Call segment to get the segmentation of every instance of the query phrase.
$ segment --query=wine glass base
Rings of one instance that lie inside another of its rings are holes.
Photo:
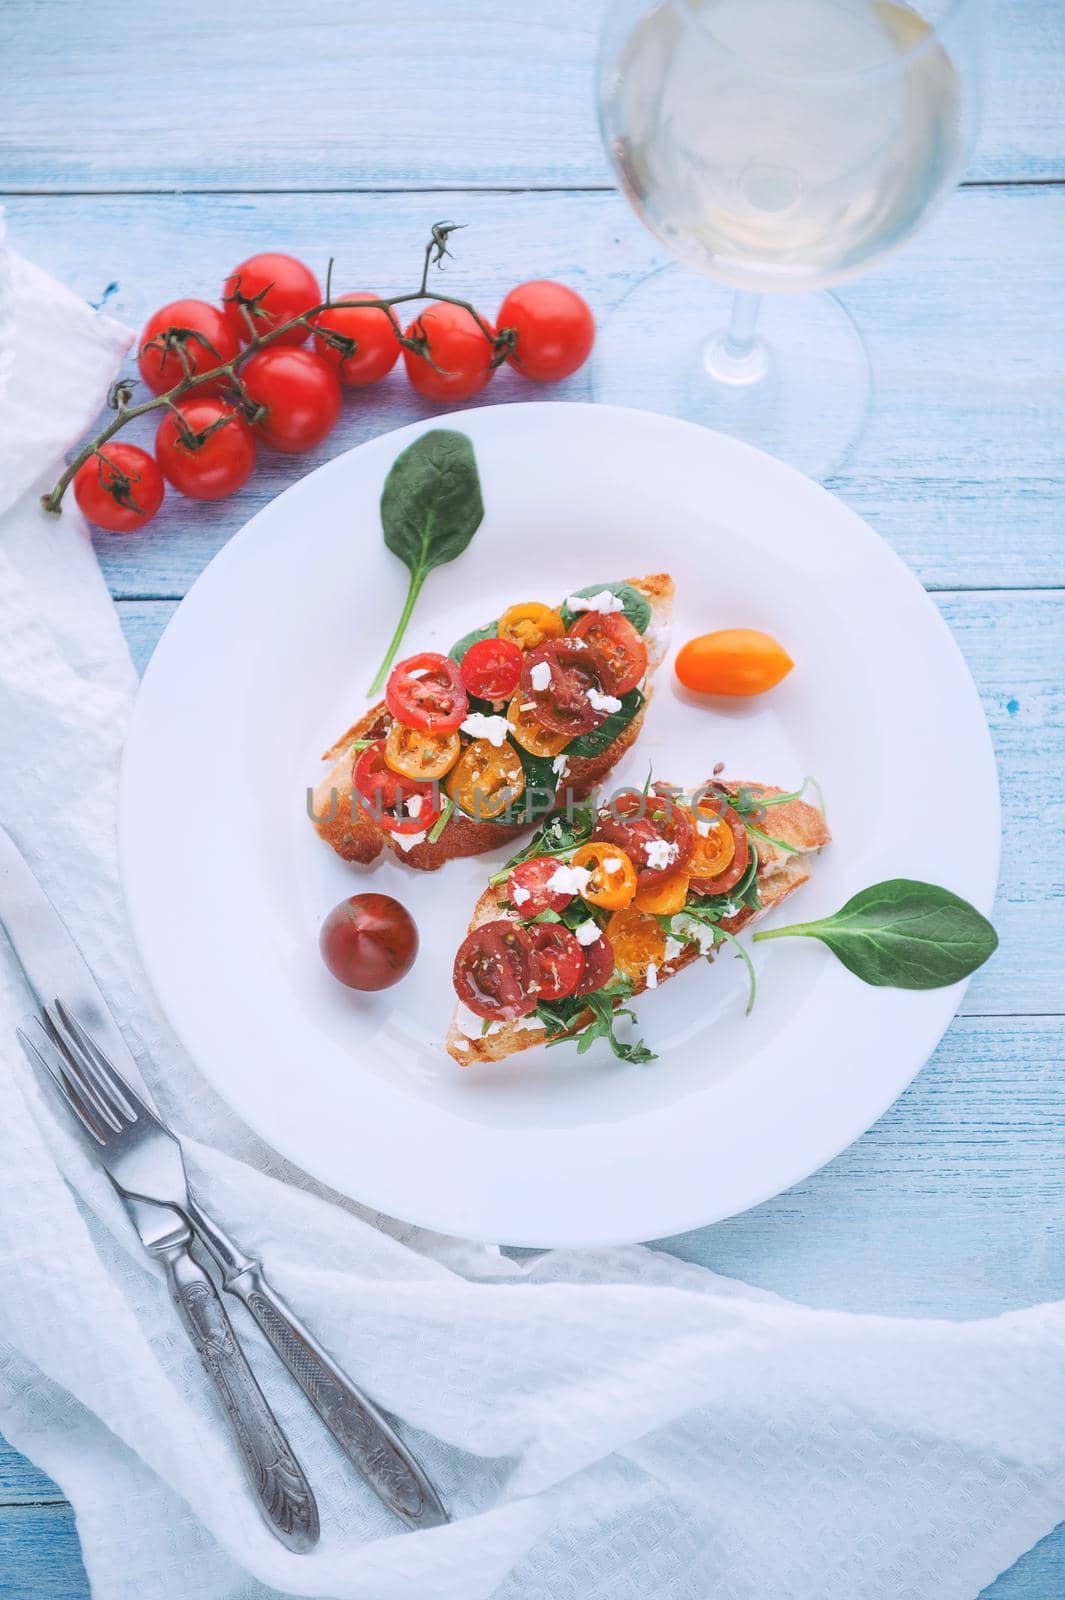
[[[639,406],[684,418],[744,439],[818,480],[834,474],[861,434],[869,406],[870,370],[864,343],[853,319],[834,295],[781,293],[762,296],[753,350],[739,360],[724,345],[734,291],[683,267],[672,264],[646,276],[633,287],[599,329],[593,369],[594,398],[599,402]]]

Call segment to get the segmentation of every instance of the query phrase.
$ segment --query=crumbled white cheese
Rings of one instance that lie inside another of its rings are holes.
[[[601,865],[604,871],[613,874],[622,870],[623,862],[619,857],[613,856],[602,860]]]
[[[686,940],[697,944],[701,954],[708,954],[714,949],[714,928],[684,914],[674,917],[672,925],[676,932]]]
[[[649,990],[657,988],[658,978],[657,968],[656,963],[652,962],[648,964],[646,972],[646,986]]]
[[[591,611],[603,614],[621,612],[625,609],[623,600],[609,589],[605,589],[592,597],[568,596],[566,602],[567,608],[574,613]]]
[[[659,870],[668,868],[677,858],[679,854],[679,846],[675,843],[662,839],[654,839],[645,845],[645,854],[648,867]]]
[[[699,818],[696,822],[696,829],[699,835],[705,838],[709,836],[711,832],[715,827],[715,823]]]
[[[428,830],[424,830],[414,833],[393,833],[391,837],[395,844],[404,852],[408,852],[426,839]]]
[[[457,1028],[461,1033],[469,1038],[479,1037],[482,1027],[482,1019],[477,1015],[460,1000],[456,1008],[455,1023]]]
[[[537,707],[535,702],[531,701],[525,701],[520,704],[519,710],[524,713],[528,713],[536,711]]]
[[[531,891],[523,887],[519,884],[511,885],[509,892],[510,898],[513,904],[520,906],[526,903],[531,897]]]
[[[541,661],[535,663],[530,670],[529,679],[531,687],[534,691],[540,692],[544,691],[550,686],[551,678],[551,668],[549,662]]]
[[[652,664],[656,664],[663,659],[669,648],[670,643],[671,631],[668,624],[651,623],[644,636],[648,651],[649,659]]]
[[[570,771],[568,757],[563,753],[554,757],[552,764],[552,768],[558,779],[561,780],[568,776]]]
[[[684,946],[683,942],[675,938],[671,935],[667,935],[665,940],[664,953],[664,961],[667,964],[673,961],[683,952]]]
[[[424,804],[424,797],[419,794],[414,794],[407,797],[405,801],[405,809],[410,816],[416,818],[420,813]]]
[[[578,926],[574,931],[577,941],[582,947],[586,947],[598,941],[601,936],[601,930],[598,924],[593,920],[589,919]]]
[[[455,1048],[463,1052],[468,1051],[470,1046],[470,1039],[464,1036],[459,1036],[454,1041]]]
[[[534,1016],[529,1015],[519,1018],[515,1025],[516,1031],[525,1031],[530,1030],[543,1031],[543,1024]]]
[[[726,905],[724,909],[724,915],[727,917],[732,917],[736,915],[740,909],[735,903],[730,900]]]
[[[489,716],[483,713],[473,712],[461,724],[461,730],[476,739],[485,739],[493,746],[497,748],[502,746],[513,726],[504,715]]]
[[[579,866],[560,864],[554,871],[546,884],[547,890],[562,894],[581,895],[587,887],[593,875],[590,870]]]
[[[613,713],[619,711],[622,706],[622,701],[618,698],[602,692],[594,687],[586,690],[586,697],[594,709],[606,713]]]

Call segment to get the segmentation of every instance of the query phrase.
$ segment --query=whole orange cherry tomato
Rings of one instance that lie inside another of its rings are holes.
[[[761,694],[777,685],[791,670],[794,663],[782,646],[769,635],[752,629],[729,629],[703,635],[688,641],[679,652],[675,669],[679,680],[688,689],[699,693],[738,696]]]
[[[583,845],[572,856],[571,865],[588,870],[593,874],[580,896],[588,902],[606,909],[615,910],[628,906],[632,900],[636,889],[636,868],[628,855],[618,847],[610,843],[597,842]]]

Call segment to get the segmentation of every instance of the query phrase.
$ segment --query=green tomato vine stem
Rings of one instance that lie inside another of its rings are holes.
[[[77,452],[49,492],[41,496],[41,504],[48,513],[59,514],[66,491],[79,469],[133,419],[160,408],[174,408],[177,402],[221,378],[228,378],[240,395],[239,369],[251,356],[273,344],[294,328],[302,327],[314,334],[313,318],[340,305],[381,310],[388,316],[399,345],[441,372],[429,353],[424,337],[407,338],[393,307],[415,301],[429,299],[465,308],[493,347],[493,367],[513,354],[514,329],[494,330],[468,301],[450,294],[429,291],[430,268],[449,255],[448,237],[464,224],[442,222],[434,224],[425,250],[418,288],[380,299],[363,297],[335,299],[332,293],[333,257],[328,262],[325,300],[297,316],[263,333],[255,332],[254,319],[245,304],[239,302],[252,336],[235,357],[200,373],[194,373],[182,343],[175,345],[184,375],[172,388],[138,404],[128,404],[129,386],[118,386],[114,392],[115,416]]]

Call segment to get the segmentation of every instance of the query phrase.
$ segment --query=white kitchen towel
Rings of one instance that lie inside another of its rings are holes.
[[[27,1068],[12,1035],[30,1001],[10,949],[0,943],[0,1431],[56,1479],[74,1505],[95,1600],[262,1600],[285,1594],[336,1600],[904,1600],[968,1600],[1065,1516],[1065,1303],[964,1324],[811,1311],[643,1248],[548,1254],[520,1266],[493,1252],[386,1224],[290,1170],[220,1104],[176,1044],[152,1001],[130,940],[116,874],[115,797],[118,760],[136,683],[111,604],[74,505],[50,520],[37,503],[62,451],[89,427],[129,336],[0,245],[0,812],[83,947],[166,1111],[185,1134],[196,1186],[355,1377],[398,1417],[457,1517],[451,1526],[418,1534],[398,1532],[237,1310],[254,1362],[317,1491],[324,1529],[318,1550],[300,1558],[280,1548],[258,1519],[200,1369],[114,1195]]]

